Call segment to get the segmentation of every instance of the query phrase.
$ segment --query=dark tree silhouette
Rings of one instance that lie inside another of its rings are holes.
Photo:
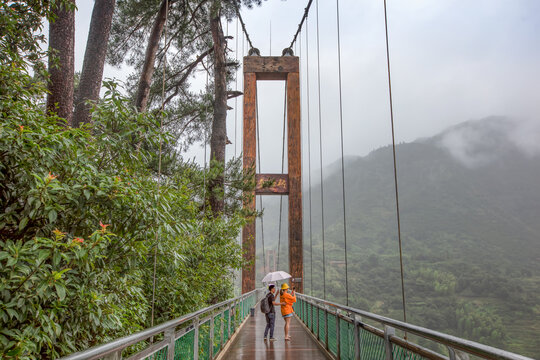
[[[147,47],[145,55],[145,58],[139,81],[136,97],[136,108],[141,112],[146,110],[150,93],[150,89],[154,70],[154,65],[157,51],[159,47],[159,43],[164,27],[167,16],[167,3],[170,8],[172,1],[163,0],[158,13],[154,21]]]
[[[73,126],[77,127],[90,121],[90,112],[91,106],[85,102],[89,100],[94,102],[98,100],[102,81],[104,66],[111,26],[116,0],[96,0],[93,9],[89,32],[83,65],[80,82],[75,102],[75,111],[73,117]]]
[[[75,27],[74,10],[62,4],[60,4],[54,11],[56,19],[50,23],[49,32],[49,71],[50,75],[49,88],[49,93],[47,97],[47,108],[48,112],[55,113],[66,120],[67,124],[71,124],[73,111],[74,71],[74,41]],[[75,0],[70,1],[75,5]]]
[[[227,136],[226,127],[227,108],[226,53],[226,44],[221,23],[221,0],[214,0],[210,14],[210,27],[213,41],[214,67],[214,116],[212,126],[212,132],[210,141],[212,166],[220,173],[210,184],[210,203],[213,213],[216,214],[223,212],[224,204],[223,196],[224,190],[224,178],[225,152]]]

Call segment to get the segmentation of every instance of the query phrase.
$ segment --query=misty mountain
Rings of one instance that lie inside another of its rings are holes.
[[[397,145],[398,181],[402,231],[403,236],[428,243],[433,235],[443,232],[466,238],[475,238],[474,249],[456,248],[456,255],[468,257],[504,252],[506,261],[519,261],[519,266],[534,266],[540,258],[540,153],[534,154],[517,145],[511,135],[516,123],[504,118],[493,117],[482,120],[465,122],[431,138]],[[392,238],[396,232],[395,196],[391,147],[387,146],[371,153],[365,157],[346,162],[345,174],[348,235],[355,246],[369,243],[373,238],[369,230],[377,224],[376,232],[382,232]],[[339,238],[336,228],[342,229],[343,220],[341,178],[341,171],[334,171],[324,180],[325,226],[329,237]],[[320,186],[316,185],[312,190],[313,201],[320,205]],[[312,218],[321,219],[320,206],[312,206]],[[310,198],[306,191],[305,198]]]
[[[502,117],[492,117],[479,120],[465,122],[450,128],[435,136],[396,146],[405,284],[408,320],[414,323],[526,354],[537,355],[540,351],[538,336],[540,315],[540,176],[540,151],[532,138],[540,139],[540,131],[526,124]],[[345,166],[348,276],[351,305],[395,318],[402,318],[401,291],[392,150],[391,145],[377,149],[365,157],[347,159]],[[322,243],[321,190],[319,183],[311,188],[311,227],[309,221],[309,189],[304,190],[304,263],[306,291],[321,297],[326,284],[326,297],[343,303],[345,299],[344,243],[341,167],[334,164],[323,181],[324,203],[325,278],[323,276]],[[266,218],[265,230],[268,248],[276,237],[272,220]],[[282,234],[282,260],[286,258],[286,234],[286,228]],[[277,214],[275,201],[264,208],[267,214]]]

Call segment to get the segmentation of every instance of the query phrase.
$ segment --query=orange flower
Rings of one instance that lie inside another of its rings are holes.
[[[60,229],[56,229],[52,231],[52,232],[58,240],[59,239],[60,239],[64,237],[66,233],[59,230]]]
[[[24,126],[20,125],[19,124],[19,128],[20,132],[23,132],[24,128]]]
[[[82,243],[84,242],[84,239],[82,238],[77,237],[73,239],[73,242]]]
[[[57,176],[51,174],[51,173],[50,171],[46,179],[50,182],[52,180],[57,178]]]
[[[109,224],[103,224],[100,220],[100,225],[102,233],[103,232],[105,232],[107,227],[111,225]]]

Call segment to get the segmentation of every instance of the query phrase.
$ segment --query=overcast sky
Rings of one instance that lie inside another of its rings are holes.
[[[396,132],[396,141],[402,142],[433,135],[453,124],[494,115],[506,115],[538,122],[540,110],[540,40],[540,0],[388,0],[389,35]],[[340,0],[344,139],[345,155],[362,155],[391,142],[385,50],[383,0]],[[336,0],[320,0],[319,9],[321,113],[323,140],[323,163],[328,164],[339,159],[340,151],[336,9]],[[254,46],[261,50],[261,55],[277,55],[291,42],[307,2],[302,0],[268,0],[260,7],[241,10]],[[311,136],[311,162],[318,165],[319,143],[316,34],[316,4],[314,0],[308,23],[308,44],[305,27],[296,47],[296,55],[301,55],[303,147],[307,155],[307,130],[308,118],[306,81],[309,77],[309,120]],[[259,82],[259,104],[262,163],[262,172],[280,172],[283,116],[283,82]],[[76,21],[76,70],[81,69],[93,0],[79,0]],[[234,136],[235,110],[228,112],[229,137],[236,145],[236,154],[240,153],[241,139],[242,99],[238,98],[236,141]],[[105,76],[124,79],[131,70],[106,67]],[[236,36],[236,19],[224,26],[230,35]],[[202,149],[197,146],[187,154],[201,159]],[[227,147],[229,157],[235,154],[235,144]],[[236,40],[230,40],[229,47],[235,52]],[[242,37],[238,38],[239,53],[242,51]],[[240,75],[237,87],[243,87]],[[236,102],[232,99],[228,104],[234,107]],[[244,54],[249,49],[244,41]],[[309,46],[309,69],[307,64]]]

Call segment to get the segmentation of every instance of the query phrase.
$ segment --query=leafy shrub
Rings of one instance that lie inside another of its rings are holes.
[[[62,119],[46,115],[42,103],[44,89],[21,68],[0,63],[0,82],[5,86],[0,97],[0,332],[0,352],[15,358],[55,358],[150,326],[154,260],[156,265],[155,324],[228,297],[231,292],[231,270],[241,265],[241,252],[236,240],[239,230],[246,220],[237,205],[231,205],[228,214],[210,218],[202,203],[204,199],[203,172],[196,165],[183,163],[172,150],[164,153],[164,176],[156,172],[159,142],[167,143],[171,137],[159,132],[159,119],[148,114],[137,113],[128,100],[122,97],[114,83],[105,83],[105,97],[94,110],[93,124],[79,130],[62,126]],[[231,204],[242,199],[229,199]]]

